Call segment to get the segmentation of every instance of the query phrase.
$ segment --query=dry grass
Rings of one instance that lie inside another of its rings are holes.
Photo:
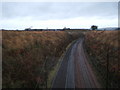
[[[120,42],[119,33],[120,35],[120,31],[92,31],[88,33],[90,36],[90,33],[92,37],[99,41],[103,43],[109,44],[115,47],[119,47],[118,42],[119,40]]]
[[[101,74],[102,77],[103,75],[102,79],[105,79],[106,78],[107,66],[109,61],[109,67],[108,65],[109,73],[109,80],[110,78],[109,85],[111,87],[117,87],[117,84],[115,84],[116,81],[120,79],[118,76],[120,75],[119,72],[120,72],[119,63],[119,51],[120,53],[119,48],[120,48],[119,44],[120,40],[119,35],[120,35],[120,31],[90,31],[92,32],[88,32],[86,35],[85,41],[88,53],[89,53],[89,55],[92,59],[92,61],[94,65]],[[108,59],[108,63],[107,61]]]
[[[2,47],[3,59],[2,57],[3,65],[3,88],[10,87],[10,88],[29,87],[35,88],[36,87],[45,87],[46,85],[47,78],[49,77],[49,73],[52,69],[57,63],[58,60],[61,55],[65,50],[65,49],[69,43],[76,39],[81,35],[79,34],[68,34],[67,32],[61,31],[2,31]]]

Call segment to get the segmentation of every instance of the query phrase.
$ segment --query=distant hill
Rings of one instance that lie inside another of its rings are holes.
[[[97,30],[120,30],[120,26],[119,28],[117,27],[107,27],[105,28],[100,28]]]

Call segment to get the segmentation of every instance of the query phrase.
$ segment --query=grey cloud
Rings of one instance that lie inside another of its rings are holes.
[[[37,2],[33,3],[29,2],[24,2],[20,3],[16,2],[17,3],[8,2],[10,3],[3,3],[2,6],[2,13],[3,19],[9,19],[16,18],[20,18],[29,16],[33,18],[34,19],[42,20],[57,19],[73,18],[76,17],[92,17],[97,16],[106,18],[115,17],[117,16],[118,7],[116,2],[105,2],[101,3],[97,2],[93,3],[92,2],[88,3],[87,1],[87,3],[83,2],[73,2],[75,3],[69,2],[46,2],[48,3]]]
[[[27,3],[26,2],[22,3],[21,2],[19,3],[16,2],[16,3],[9,2],[11,3],[3,3],[2,8],[2,14],[3,18],[13,18],[17,17],[32,16],[41,16],[43,13],[46,14],[48,13],[45,11],[49,11],[50,4],[46,3],[29,3],[31,2]],[[48,6],[49,4],[49,8]]]

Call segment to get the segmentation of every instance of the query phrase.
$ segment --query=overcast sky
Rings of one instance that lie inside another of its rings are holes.
[[[0,28],[7,29],[23,29],[27,28],[31,26],[34,28],[44,28],[42,29],[49,28],[61,28],[65,27],[72,28],[90,28],[91,25],[98,25],[99,28],[108,27],[117,27],[118,25],[118,3],[116,2],[34,2],[36,3],[30,2],[6,2],[1,4],[0,3],[0,8],[2,8],[2,13],[2,17],[0,17]],[[1,6],[2,4],[2,7]]]

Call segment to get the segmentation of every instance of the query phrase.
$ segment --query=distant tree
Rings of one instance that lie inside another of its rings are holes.
[[[25,31],[27,31],[31,30],[31,28],[26,28]]]
[[[70,30],[70,28],[68,28],[64,27],[63,30]]]
[[[92,25],[91,28],[93,30],[97,30],[98,28],[98,26],[94,25]]]
[[[27,31],[31,30],[32,26],[28,27],[30,28],[25,28],[25,31]]]
[[[62,28],[65,29],[66,29],[66,27]]]

